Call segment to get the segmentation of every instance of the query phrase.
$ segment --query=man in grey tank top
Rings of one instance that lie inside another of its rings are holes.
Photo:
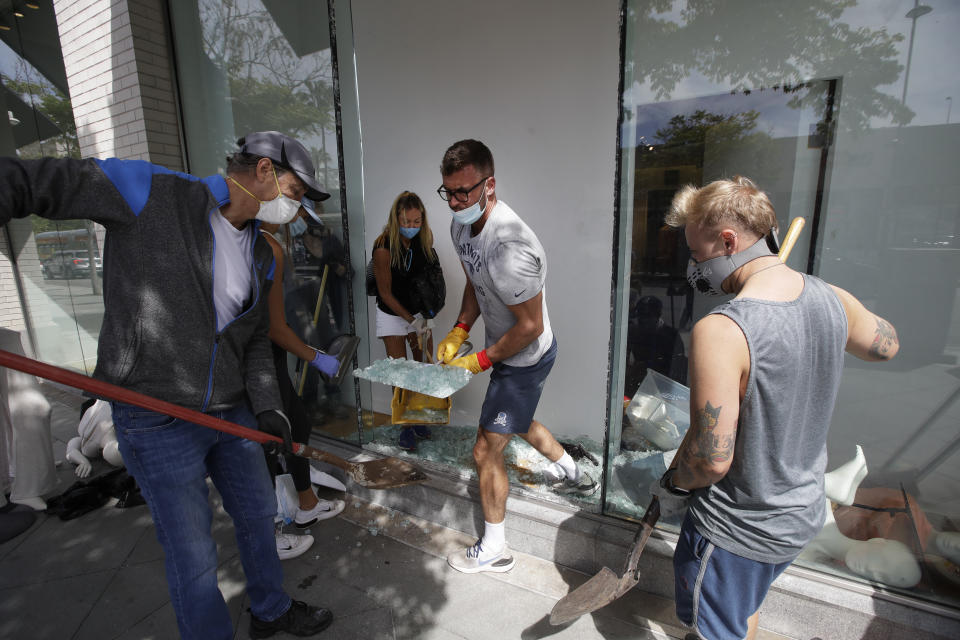
[[[503,457],[504,449],[514,435],[518,435],[554,463],[554,474],[559,478],[551,487],[559,493],[584,496],[595,492],[599,484],[582,471],[545,426],[533,418],[541,392],[556,357],[557,344],[551,328],[546,304],[545,281],[547,266],[545,251],[534,233],[507,204],[496,198],[493,155],[483,142],[463,139],[447,149],[441,165],[442,185],[437,192],[451,207],[451,236],[467,279],[456,325],[438,346],[437,361],[465,368],[475,374],[493,368],[482,408],[474,453],[484,517],[484,534],[473,546],[448,556],[450,567],[465,573],[510,571],[515,563],[506,546],[504,518],[509,485]],[[485,349],[455,358],[473,323],[482,315],[485,327]]]
[[[687,281],[703,294],[737,294],[693,326],[690,355],[691,425],[670,467],[654,489],[665,512],[687,510],[674,558],[677,616],[701,636],[710,640],[752,638],[756,632],[759,608],[772,582],[820,530],[826,517],[823,478],[827,459],[826,440],[842,372],[844,351],[867,361],[890,360],[900,348],[896,332],[888,322],[867,310],[854,296],[817,278],[791,270],[772,252],[768,238],[777,221],[770,199],[747,178],[737,177],[698,188],[687,186],[675,196],[666,223],[683,228],[691,254]]]

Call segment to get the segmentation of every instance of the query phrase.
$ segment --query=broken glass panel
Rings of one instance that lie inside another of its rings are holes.
[[[475,477],[475,463],[473,457],[473,449],[477,436],[477,426],[446,425],[442,426],[431,425],[431,438],[418,441],[416,453],[401,450],[396,443],[402,429],[410,425],[386,425],[374,428],[370,432],[372,440],[364,447],[385,455],[446,465],[453,468],[464,478]],[[511,485],[520,487],[527,493],[546,500],[582,507],[586,505],[598,505],[601,494],[600,488],[591,496],[574,498],[554,492],[549,485],[556,480],[551,473],[553,463],[521,438],[512,438],[504,452],[504,461]],[[591,455],[598,464],[602,459],[602,444],[585,437],[578,437],[575,441],[583,446],[583,454],[571,453],[581,470],[600,482],[602,478],[602,468],[590,459]]]
[[[446,398],[466,385],[474,375],[460,367],[427,364],[406,359],[389,357],[374,362],[366,368],[353,370],[354,375],[363,379],[411,390],[438,398]]]

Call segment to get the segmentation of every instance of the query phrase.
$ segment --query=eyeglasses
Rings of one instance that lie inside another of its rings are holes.
[[[488,176],[477,183],[468,189],[462,189],[450,190],[443,186],[439,187],[437,190],[438,195],[444,200],[448,202],[452,199],[464,204],[468,199],[471,192],[492,176]]]

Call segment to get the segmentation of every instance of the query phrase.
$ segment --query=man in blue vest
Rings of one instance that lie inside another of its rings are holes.
[[[298,141],[277,132],[257,132],[239,140],[239,150],[228,158],[226,174],[199,179],[142,161],[0,158],[0,224],[35,213],[47,219],[92,219],[107,228],[104,255],[104,313],[95,378],[246,426],[280,435],[289,443],[289,425],[283,413],[267,331],[270,323],[266,302],[274,267],[273,252],[257,230],[260,221],[285,224],[298,212],[302,198],[325,200],[307,150]],[[217,561],[206,477],[212,478],[235,525],[237,542],[246,577],[251,612],[250,637],[263,639],[281,631],[305,637],[322,631],[333,620],[330,611],[292,600],[284,591],[274,535],[275,495],[259,444],[130,405],[114,402],[112,413],[121,454],[147,501],[164,551],[169,590],[181,637],[206,640],[234,638],[231,617],[217,584]],[[336,369],[332,359],[319,364]]]

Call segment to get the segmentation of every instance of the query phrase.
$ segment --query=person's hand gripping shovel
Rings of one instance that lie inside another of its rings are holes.
[[[550,624],[555,625],[562,625],[601,608],[619,598],[635,586],[640,581],[639,566],[639,558],[661,514],[661,502],[657,495],[653,496],[640,524],[640,528],[635,536],[627,556],[622,575],[618,576],[614,571],[606,567],[586,582],[559,600],[550,612]],[[797,240],[805,222],[803,218],[797,217],[792,221],[778,253],[780,260],[785,262]],[[679,508],[674,503],[678,498],[671,498],[671,508]]]
[[[280,423],[287,421],[279,411],[266,411],[257,416],[262,428],[271,428],[276,432],[288,435],[286,439],[230,422],[73,372],[6,351],[0,350],[0,366],[17,370],[86,391],[99,397],[137,406],[257,442],[263,445],[280,446],[298,456],[328,463],[344,470],[353,481],[362,486],[373,489],[388,489],[425,481],[429,477],[416,467],[405,461],[391,457],[363,462],[355,463],[305,444],[289,442],[288,430]]]

